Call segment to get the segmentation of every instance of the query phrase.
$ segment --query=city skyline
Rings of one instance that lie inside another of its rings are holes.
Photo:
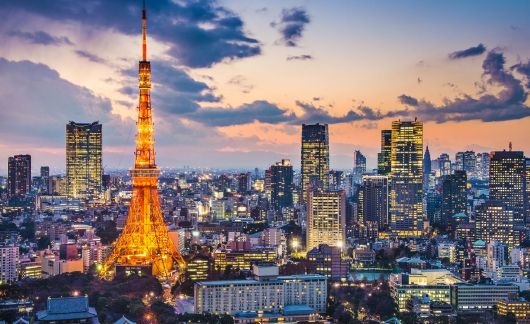
[[[511,140],[515,150],[530,151],[524,130],[528,127],[530,111],[527,100],[530,49],[527,42],[530,26],[523,15],[530,4],[515,1],[507,5],[491,2],[478,7],[463,3],[448,25],[443,17],[451,12],[452,4],[421,4],[412,1],[399,8],[392,4],[367,5],[336,2],[326,5],[312,1],[264,2],[219,1],[178,4],[162,1],[152,7],[151,54],[157,60],[153,67],[153,79],[157,94],[153,99],[154,106],[161,108],[155,113],[160,167],[181,167],[185,165],[226,168],[266,168],[271,162],[289,158],[298,170],[301,123],[329,123],[330,169],[351,169],[354,151],[359,150],[366,155],[369,169],[375,168],[381,129],[388,129],[393,120],[419,118],[425,125],[424,143],[430,147],[433,158],[446,151],[453,158],[457,151],[487,152],[506,149]],[[0,141],[0,158],[31,153],[34,167],[50,164],[52,173],[64,170],[56,166],[64,164],[64,125],[70,121],[85,123],[100,121],[103,126],[103,165],[110,169],[126,169],[133,152],[135,99],[133,62],[137,60],[140,30],[133,22],[140,9],[139,0],[99,4],[88,1],[85,15],[80,17],[73,2],[66,2],[60,7],[36,5],[30,2],[5,4],[10,17],[0,28],[0,36],[6,45],[0,51],[0,80],[5,101],[0,106],[3,135]],[[127,7],[126,18],[116,20],[112,11]],[[171,17],[190,25],[188,29],[169,23]],[[480,13],[484,20],[467,19],[469,13]],[[0,165],[0,174],[7,174],[7,165]]]

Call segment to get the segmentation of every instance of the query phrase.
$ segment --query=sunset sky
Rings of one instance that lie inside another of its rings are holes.
[[[424,121],[424,143],[429,146],[433,158],[446,151],[454,158],[454,152],[470,149],[480,152],[506,148],[511,140],[515,149],[530,153],[530,34],[530,1],[352,1],[348,0],[264,1],[239,0],[207,1],[147,0],[148,20],[148,55],[153,67],[153,99],[158,165],[162,167],[265,167],[286,157],[299,166],[301,123],[330,123],[331,168],[351,168],[353,151],[358,149],[367,155],[369,167],[374,167],[380,140],[380,130],[390,127],[391,120],[419,118]],[[132,167],[137,99],[137,68],[141,47],[141,0],[28,0],[24,1],[2,1],[3,18],[0,24],[0,155],[0,174],[6,174],[8,155],[32,154],[33,170],[48,164],[54,173],[63,171],[65,163],[65,126],[68,121],[85,122],[100,121],[103,125],[105,168],[126,168]]]

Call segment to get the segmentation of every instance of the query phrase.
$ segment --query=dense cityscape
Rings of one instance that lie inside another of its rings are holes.
[[[11,323],[463,323],[530,323],[530,158],[511,141],[493,151],[462,150],[453,155],[431,151],[423,136],[429,124],[418,118],[396,118],[380,131],[380,145],[376,168],[370,168],[363,150],[355,150],[350,169],[334,169],[330,152],[334,139],[327,122],[295,124],[299,141],[299,169],[289,158],[265,161],[269,168],[159,168],[155,159],[156,105],[151,110],[151,63],[147,54],[147,9],[142,10],[142,55],[138,69],[135,153],[128,162],[132,169],[113,169],[104,167],[106,123],[93,120],[64,120],[65,165],[32,165],[32,152],[9,156],[6,176],[0,176],[0,321]],[[51,173],[55,169],[65,169],[63,173]]]

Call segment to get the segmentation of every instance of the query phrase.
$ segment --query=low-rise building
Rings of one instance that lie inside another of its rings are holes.
[[[318,248],[316,247],[308,252],[307,257],[310,263],[310,273],[315,273],[324,275],[333,280],[337,280],[348,277],[349,262],[343,258],[342,252],[340,248],[331,246],[322,243]]]
[[[274,265],[253,265],[254,279],[217,281],[201,281],[196,283],[194,289],[195,313],[229,314],[234,315],[241,312],[258,312],[279,313],[285,311],[287,306],[294,305],[304,305],[312,309],[314,313],[325,313],[327,297],[327,278],[322,275],[302,275],[278,276],[278,267]]]
[[[186,272],[190,280],[195,281],[205,280],[208,278],[208,274],[210,265],[210,260],[206,257],[197,257],[188,262],[186,268]]]
[[[355,249],[354,248],[352,256],[354,262],[364,264],[370,264],[374,262],[375,260],[375,251],[369,248],[365,247],[359,247]]]
[[[224,271],[229,265],[232,269],[247,270],[251,270],[253,264],[261,262],[275,262],[277,258],[277,252],[275,249],[265,248],[253,248],[255,249],[241,250],[218,250],[214,251],[214,266],[216,270]]]
[[[36,323],[92,323],[94,324],[99,323],[95,308],[89,306],[88,297],[86,296],[80,296],[78,297],[71,297],[49,298],[47,301],[47,309],[37,312],[36,317]]]
[[[514,284],[474,284],[461,282],[454,284],[451,288],[451,303],[457,312],[473,312],[491,309],[495,306],[498,301],[505,300],[510,296],[519,292],[519,287]]]
[[[520,298],[506,298],[508,299],[498,301],[496,305],[496,311],[498,315],[505,316],[509,314],[514,314],[517,320],[530,320],[530,302],[524,299]]]
[[[422,297],[426,295],[433,301],[438,301],[450,303],[451,299],[451,294],[450,285],[462,281],[453,275],[447,270],[438,269],[428,270],[412,269],[410,273],[392,274],[389,279],[389,283],[392,295],[398,307],[399,312],[407,311],[407,302],[413,297]]]

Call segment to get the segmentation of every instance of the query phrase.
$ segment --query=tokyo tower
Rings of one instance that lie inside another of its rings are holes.
[[[162,279],[169,279],[177,268],[184,269],[185,263],[171,239],[162,215],[158,193],[157,184],[160,171],[155,164],[154,135],[154,129],[150,96],[151,80],[151,70],[150,63],[147,59],[146,26],[145,1],[142,13],[142,59],[139,63],[139,99],[136,142],[135,163],[134,168],[130,170],[133,184],[133,191],[127,220],[125,226],[112,251],[101,267],[100,274],[104,277],[110,277],[117,272],[149,272]]]

